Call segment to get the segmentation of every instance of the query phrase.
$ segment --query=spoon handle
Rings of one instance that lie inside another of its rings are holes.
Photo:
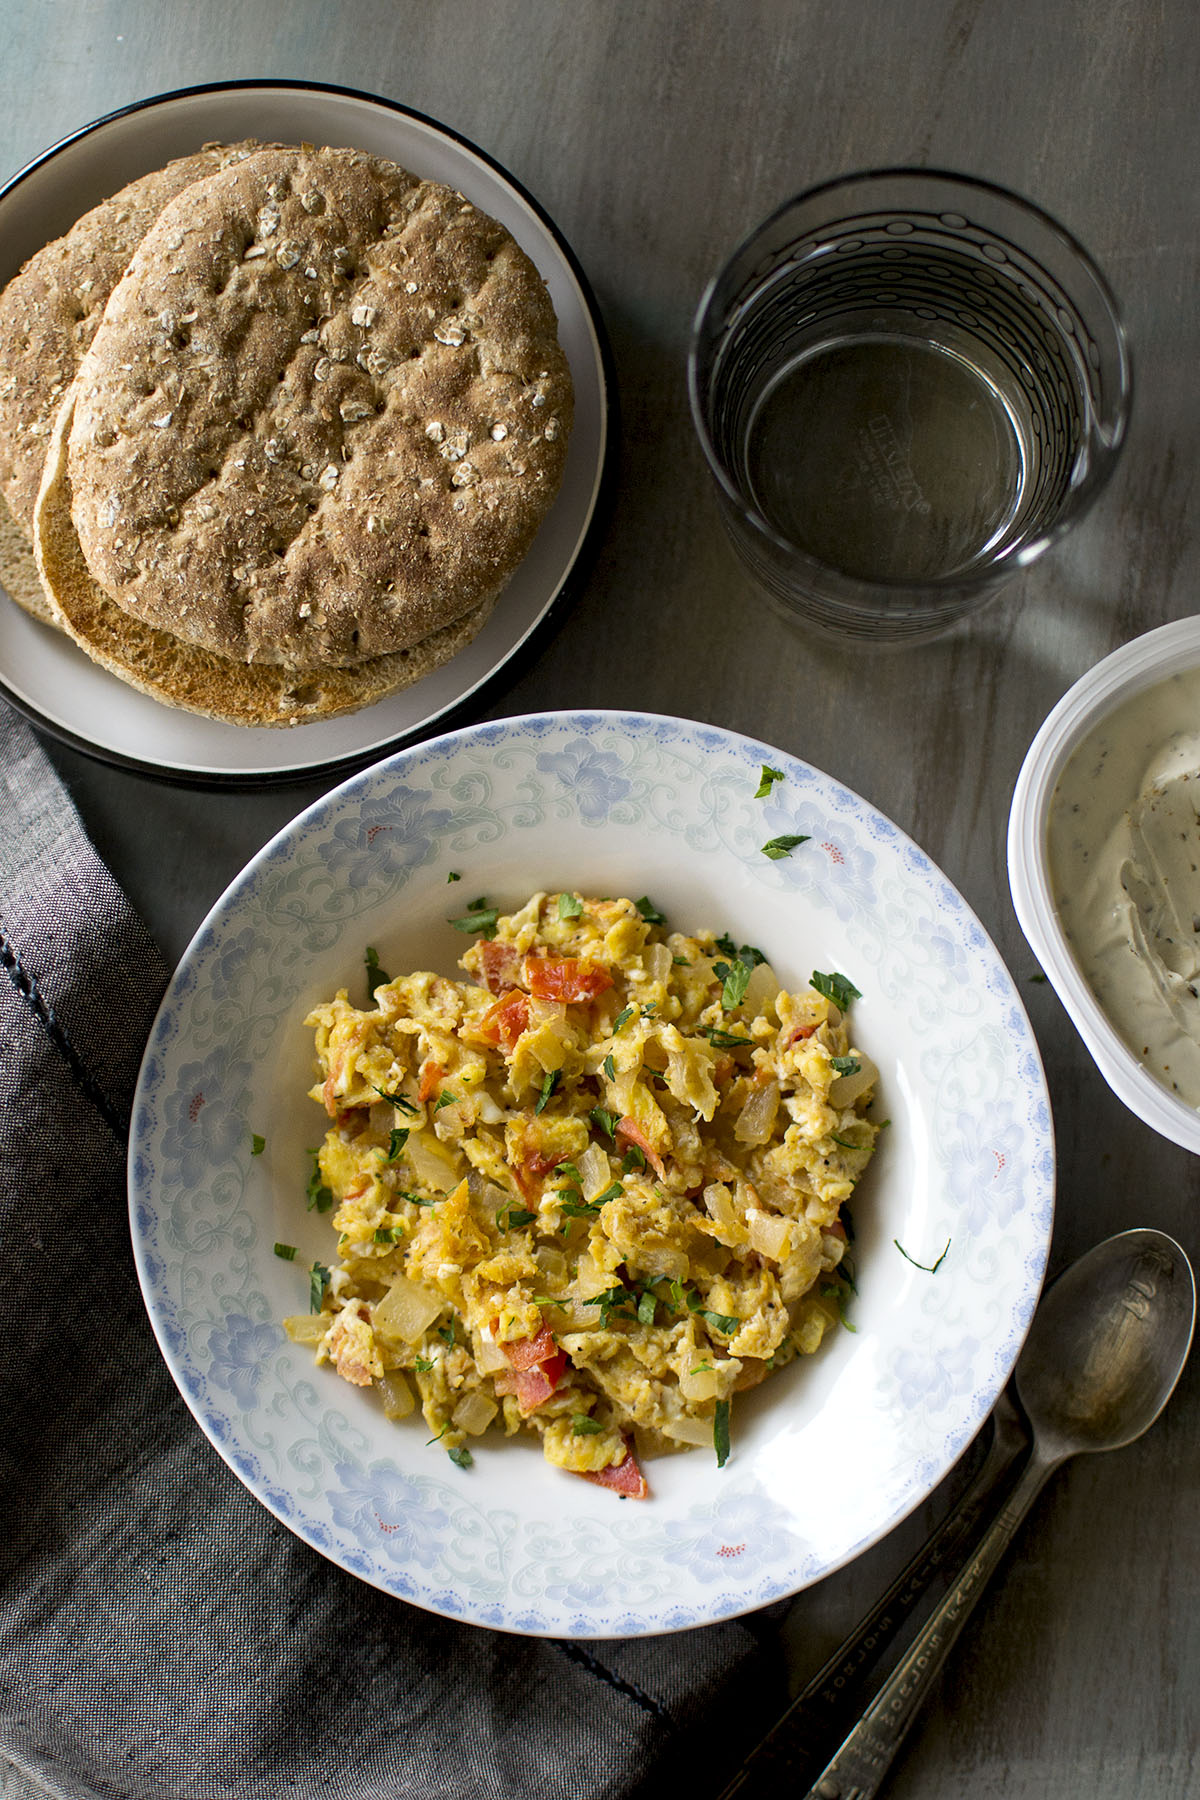
[[[887,1773],[905,1735],[974,1606],[1029,1509],[1048,1478],[1065,1458],[1041,1455],[1036,1447],[1007,1502],[985,1533],[959,1581],[936,1608],[891,1676],[806,1795],[803,1800],[872,1800]]]
[[[838,1730],[861,1711],[873,1671],[938,1573],[953,1568],[1029,1446],[1029,1434],[1015,1405],[1005,1391],[993,1411],[991,1444],[977,1472],[945,1519],[797,1697],[724,1788],[718,1800],[746,1799],[776,1786],[779,1777],[811,1769],[837,1739]]]

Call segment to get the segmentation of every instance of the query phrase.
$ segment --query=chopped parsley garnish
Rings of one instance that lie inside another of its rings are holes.
[[[736,1334],[741,1324],[740,1318],[719,1313],[705,1308],[701,1297],[693,1291],[689,1291],[685,1297],[688,1310],[699,1315],[708,1324],[730,1337]]]
[[[364,957],[369,990],[372,995],[377,987],[389,985],[391,978],[380,966],[377,950],[373,947],[367,946]]]
[[[309,1152],[313,1159],[313,1168],[306,1186],[307,1206],[309,1211],[314,1210],[322,1213],[331,1209],[334,1203],[334,1196],[331,1189],[323,1183],[319,1163],[319,1151],[314,1150]]]
[[[459,1468],[467,1469],[473,1466],[473,1455],[465,1445],[461,1445],[449,1449],[448,1454],[451,1461]]]
[[[664,925],[666,921],[665,916],[658,910],[648,896],[644,896],[634,903],[637,911],[642,919],[647,923],[653,925]]]
[[[830,1066],[838,1076],[856,1075],[862,1068],[861,1062],[857,1057],[850,1056],[846,1057],[831,1057]]]
[[[615,1312],[621,1317],[632,1319],[636,1317],[634,1310],[634,1295],[619,1282],[609,1289],[585,1300],[582,1304],[600,1307],[602,1328],[608,1329],[611,1314]]]
[[[433,1110],[435,1114],[445,1107],[459,1103],[461,1097],[448,1090],[442,1090],[434,1104]]]
[[[785,778],[782,771],[765,764],[761,765],[760,781],[754,795],[755,799],[768,797],[775,783],[781,781]]]
[[[433,1207],[438,1203],[438,1198],[426,1198],[413,1191],[400,1191],[397,1197],[420,1207],[424,1206]]]
[[[637,1145],[630,1145],[626,1151],[622,1163],[622,1173],[644,1170],[647,1166],[645,1154]]]
[[[375,1228],[373,1235],[373,1242],[380,1244],[394,1244],[400,1241],[404,1235],[402,1228],[394,1226],[383,1226]]]
[[[632,1005],[626,1005],[618,1014],[613,1023],[612,1032],[614,1036],[620,1032],[624,1026],[635,1014],[637,1009]]]
[[[447,883],[457,882],[461,879],[461,875],[458,871],[452,870],[447,873]]]
[[[844,1012],[853,1000],[861,997],[860,991],[843,975],[833,972],[827,974],[814,970],[811,976],[811,986],[818,992],[835,1003]]]
[[[614,1181],[609,1187],[589,1201],[583,1201],[581,1190],[577,1187],[567,1188],[558,1191],[557,1196],[562,1203],[561,1210],[566,1218],[595,1217],[608,1201],[623,1194],[625,1190],[620,1182]]]
[[[809,834],[784,834],[771,839],[761,847],[762,853],[770,859],[775,860],[786,858],[796,848],[809,840]]]
[[[731,1049],[745,1047],[752,1047],[753,1040],[748,1037],[731,1033],[718,1027],[702,1027],[703,1034],[707,1037],[714,1048]]]
[[[842,1137],[835,1133],[830,1133],[831,1140],[841,1147],[851,1150],[867,1150],[873,1146],[864,1145]]]
[[[274,1246],[274,1254],[281,1259],[289,1261],[294,1260],[297,1254],[297,1247],[289,1244],[276,1242]]]
[[[690,967],[691,964],[689,959],[679,955],[672,955],[672,964],[676,966]]]
[[[715,945],[727,958],[740,960],[751,969],[767,960],[764,953],[754,945],[744,944],[739,947],[728,933],[723,933],[715,939]]]
[[[434,1363],[429,1359],[423,1356],[418,1355],[414,1359],[413,1367],[416,1372],[426,1373],[432,1371],[434,1367]]]
[[[456,1345],[457,1315],[452,1314],[449,1325],[445,1327],[438,1327],[437,1333],[449,1347]]]
[[[481,897],[469,904],[465,914],[452,918],[448,921],[454,929],[470,934],[480,933],[488,938],[494,935],[499,915],[498,908],[489,907],[486,898]]]
[[[582,900],[575,895],[563,892],[558,895],[557,907],[558,919],[563,920],[580,917],[583,910]]]
[[[611,1053],[605,1057],[602,1066],[602,1070],[605,1076],[610,1082],[616,1080],[616,1075],[614,1059]]]
[[[407,1142],[411,1129],[407,1127],[392,1128],[389,1134],[389,1141],[386,1161],[390,1163],[395,1161]]]
[[[572,1429],[573,1435],[594,1435],[602,1433],[604,1426],[600,1421],[594,1419],[589,1415],[581,1413],[571,1414]]]
[[[546,1107],[561,1077],[561,1070],[552,1070],[545,1075],[542,1083],[539,1098],[534,1107],[535,1114],[540,1114]]]
[[[752,966],[738,958],[732,964],[721,960],[714,963],[714,972],[722,982],[722,1006],[727,1012],[736,1009],[744,999],[752,971]]]
[[[589,1117],[600,1131],[615,1142],[615,1133],[617,1122],[617,1114],[598,1106],[590,1110]]]
[[[893,1239],[895,1246],[905,1258],[915,1267],[925,1272],[932,1274],[936,1273],[946,1258],[952,1240],[948,1239],[944,1248],[933,1264],[927,1265],[919,1262],[906,1251],[897,1239]]]
[[[374,1090],[382,1099],[410,1115],[416,1115],[420,1109],[407,1098],[398,1092],[391,1092],[375,1085]]]
[[[578,1188],[581,1184],[581,1177],[575,1164],[570,1161],[565,1161],[556,1165],[553,1172],[557,1177],[568,1179]]]
[[[496,1216],[499,1228],[503,1231],[524,1227],[534,1222],[538,1216],[535,1212],[513,1206],[499,1208]]]
[[[265,1138],[261,1134],[253,1133],[251,1139],[251,1156],[258,1156],[262,1154],[265,1149]]]
[[[652,1289],[646,1287],[640,1294],[637,1305],[637,1318],[640,1323],[647,1326],[654,1326],[657,1298]]]
[[[317,1313],[321,1311],[324,1297],[330,1282],[330,1269],[319,1262],[314,1262],[310,1269],[310,1312]]]
[[[714,1418],[713,1440],[718,1468],[725,1466],[730,1454],[730,1402],[727,1398],[718,1400],[715,1405]]]

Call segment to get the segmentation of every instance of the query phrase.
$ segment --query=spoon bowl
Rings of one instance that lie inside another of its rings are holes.
[[[1193,1334],[1196,1304],[1194,1276],[1181,1248],[1160,1232],[1138,1227],[1103,1241],[1066,1269],[1044,1294],[1016,1368],[1015,1387],[1044,1459],[1056,1462],[1070,1455],[1122,1447],[1139,1437],[1160,1414],[1185,1364]]]

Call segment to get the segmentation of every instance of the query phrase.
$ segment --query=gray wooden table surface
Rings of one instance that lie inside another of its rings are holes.
[[[1061,1164],[1052,1268],[1120,1227],[1159,1225],[1200,1260],[1198,1163],[1129,1116],[1104,1086],[1020,936],[1004,867],[1007,808],[1020,761],[1044,714],[1084,669],[1136,633],[1194,611],[1200,598],[1196,473],[1200,461],[1199,20],[1194,0],[793,0],[185,0],[4,0],[0,177],[72,129],[127,102],[185,84],[254,75],[315,78],[382,93],[442,120],[502,161],[554,217],[587,271],[611,331],[625,421],[615,510],[586,590],[533,666],[490,701],[495,716],[558,706],[634,706],[700,718],[756,735],[825,769],[865,795],[929,851],[979,914],[1019,982],[1044,1053]],[[1118,292],[1135,347],[1138,384],[1133,429],[1112,489],[1074,537],[968,627],[938,643],[874,656],[809,641],[760,604],[725,547],[686,412],[683,353],[695,301],[711,269],[751,224],[800,186],[856,167],[907,162],[958,168],[1027,192],[1089,245]],[[1069,1465],[1042,1497],[920,1721],[888,1788],[896,1800],[1162,1799],[1200,1793],[1200,1366],[1190,1369],[1165,1417],[1137,1447]],[[252,793],[188,791],[129,775],[52,744],[95,840],[172,959],[240,865],[323,784]],[[872,1552],[796,1600],[785,1633],[793,1674],[801,1682],[904,1560],[945,1504],[938,1496]]]

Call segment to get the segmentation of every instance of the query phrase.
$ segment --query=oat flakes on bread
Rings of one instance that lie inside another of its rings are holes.
[[[526,553],[561,481],[572,409],[571,381],[545,282],[505,229],[451,190],[361,152],[306,147],[263,151],[188,187],[161,212],[116,287],[79,373],[68,457],[74,521],[88,566],[105,591],[130,615],[232,660],[309,668],[363,662],[419,643],[495,599]]]
[[[61,402],[94,335],[110,295],[134,251],[165,205],[187,186],[263,146],[255,140],[225,146],[213,144],[137,178],[84,214],[68,232],[37,251],[0,291],[0,494],[28,538],[50,430]]]
[[[98,664],[135,689],[162,703],[238,726],[284,727],[336,717],[359,709],[415,683],[465,649],[492,611],[492,601],[408,649],[353,666],[297,672],[278,665],[236,663],[129,616],[104,593],[89,572],[72,523],[66,445],[74,405],[69,391],[51,433],[43,481],[34,515],[36,570],[54,621]]]

